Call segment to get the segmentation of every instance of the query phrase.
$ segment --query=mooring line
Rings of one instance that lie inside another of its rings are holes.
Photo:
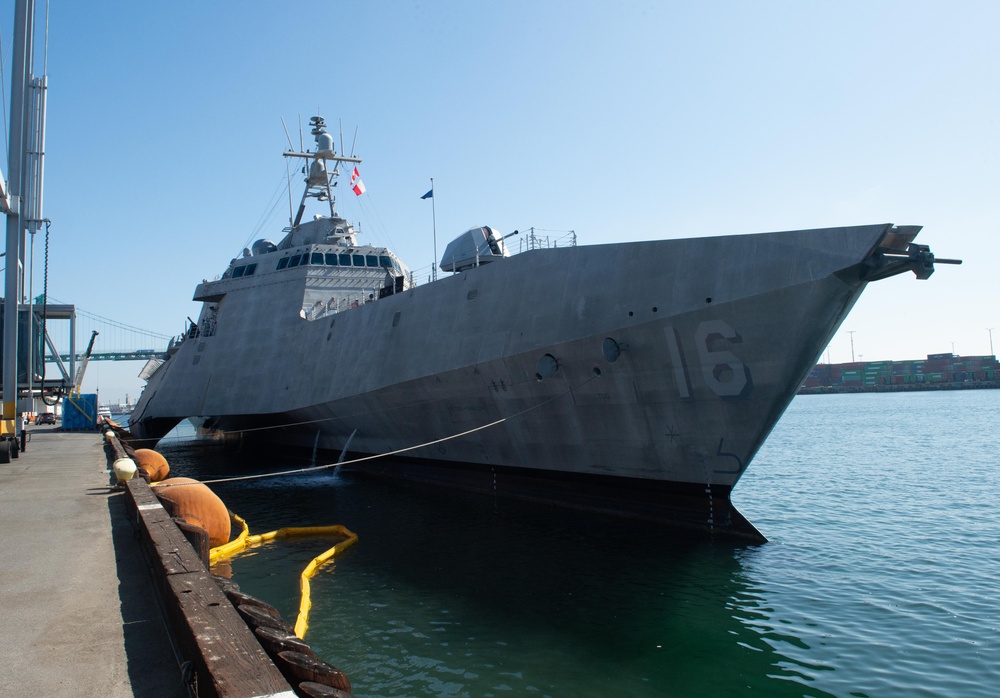
[[[245,434],[254,432],[305,426],[313,424],[317,424],[328,421],[348,419],[359,416],[383,413],[401,409],[411,409],[453,399],[452,397],[446,397],[419,401],[395,406],[380,410],[370,410],[294,422],[288,422],[280,424],[226,431],[225,434]],[[177,437],[155,439],[151,438],[143,439],[133,439],[137,441],[157,441],[158,443],[176,441],[187,441],[189,437],[179,436]],[[477,394],[482,388],[461,393],[460,397]]]
[[[263,479],[288,475],[306,473],[369,461],[396,455],[460,438],[498,425],[540,408],[571,393],[600,376],[595,375],[576,386],[569,387],[563,392],[513,414],[468,430],[423,443],[380,454],[371,455],[351,460],[288,470],[277,472],[214,479],[199,481],[203,484],[213,484]],[[185,486],[190,483],[183,483],[171,484],[159,484],[158,487],[178,487]]]

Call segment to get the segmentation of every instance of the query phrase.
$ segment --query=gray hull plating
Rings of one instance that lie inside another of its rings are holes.
[[[252,433],[271,442],[341,449],[352,432],[351,451],[380,454],[446,439],[405,453],[412,458],[656,482],[716,486],[728,495],[865,286],[863,266],[893,227],[886,225],[534,250],[314,320],[302,315],[303,290],[322,281],[316,268],[301,267],[270,278],[233,279],[222,291],[201,294],[216,305],[211,334],[186,339],[151,377],[132,417],[134,434],[157,439],[180,420],[192,416],[225,431],[282,426]]]

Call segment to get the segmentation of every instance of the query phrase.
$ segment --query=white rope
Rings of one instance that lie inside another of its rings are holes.
[[[295,422],[288,422],[265,426],[226,431],[225,433],[231,435],[240,434],[311,425],[328,421],[350,419],[358,416],[389,412],[394,410],[409,409],[454,399],[452,396],[447,398],[440,398],[408,403],[381,410],[370,410]],[[166,438],[159,438],[158,443],[190,440],[190,437],[181,436]],[[474,394],[479,391],[476,388],[458,396],[463,397]],[[133,439],[137,441],[151,441],[155,439]]]
[[[463,437],[476,432],[488,429],[542,407],[582,387],[599,376],[595,375],[582,383],[546,400],[513,414],[468,430],[423,443],[380,454],[371,455],[348,461],[337,462],[277,472],[215,479],[200,481],[204,484],[216,484],[221,483],[253,480],[312,472],[369,461],[401,454]],[[162,486],[184,486],[185,482],[174,485],[159,485]]]
[[[287,475],[304,473],[333,468],[400,454],[451,440],[492,427],[507,421],[507,416],[490,423],[459,433],[424,443],[384,453],[367,456],[352,460],[332,463],[284,471],[277,473],[269,473],[208,480],[201,481],[205,484],[212,484],[269,478]]]

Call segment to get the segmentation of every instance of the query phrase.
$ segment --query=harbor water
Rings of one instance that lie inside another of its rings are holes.
[[[312,580],[313,607],[306,639],[320,656],[349,674],[358,697],[383,696],[993,696],[1000,681],[1000,515],[996,427],[1000,413],[1000,389],[892,394],[797,396],[735,490],[735,504],[770,540],[751,546],[720,540],[689,540],[662,526],[448,489],[413,487],[331,470],[212,487],[258,533],[286,526],[341,524],[359,534],[359,542],[326,566]],[[298,576],[308,562],[332,544],[327,539],[272,543],[249,551],[217,571],[232,575],[244,591],[264,599],[294,621],[299,603]],[[214,442],[197,441],[183,426],[160,444],[175,474],[204,479],[301,466],[311,460],[233,452]]]

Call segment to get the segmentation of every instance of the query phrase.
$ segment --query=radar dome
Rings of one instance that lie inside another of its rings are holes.
[[[271,241],[266,239],[259,239],[252,244],[252,252],[254,256],[260,255],[276,251],[277,249],[276,245]]]
[[[322,133],[316,136],[317,147],[320,152],[329,151],[334,151],[334,141],[333,136],[327,133]]]

